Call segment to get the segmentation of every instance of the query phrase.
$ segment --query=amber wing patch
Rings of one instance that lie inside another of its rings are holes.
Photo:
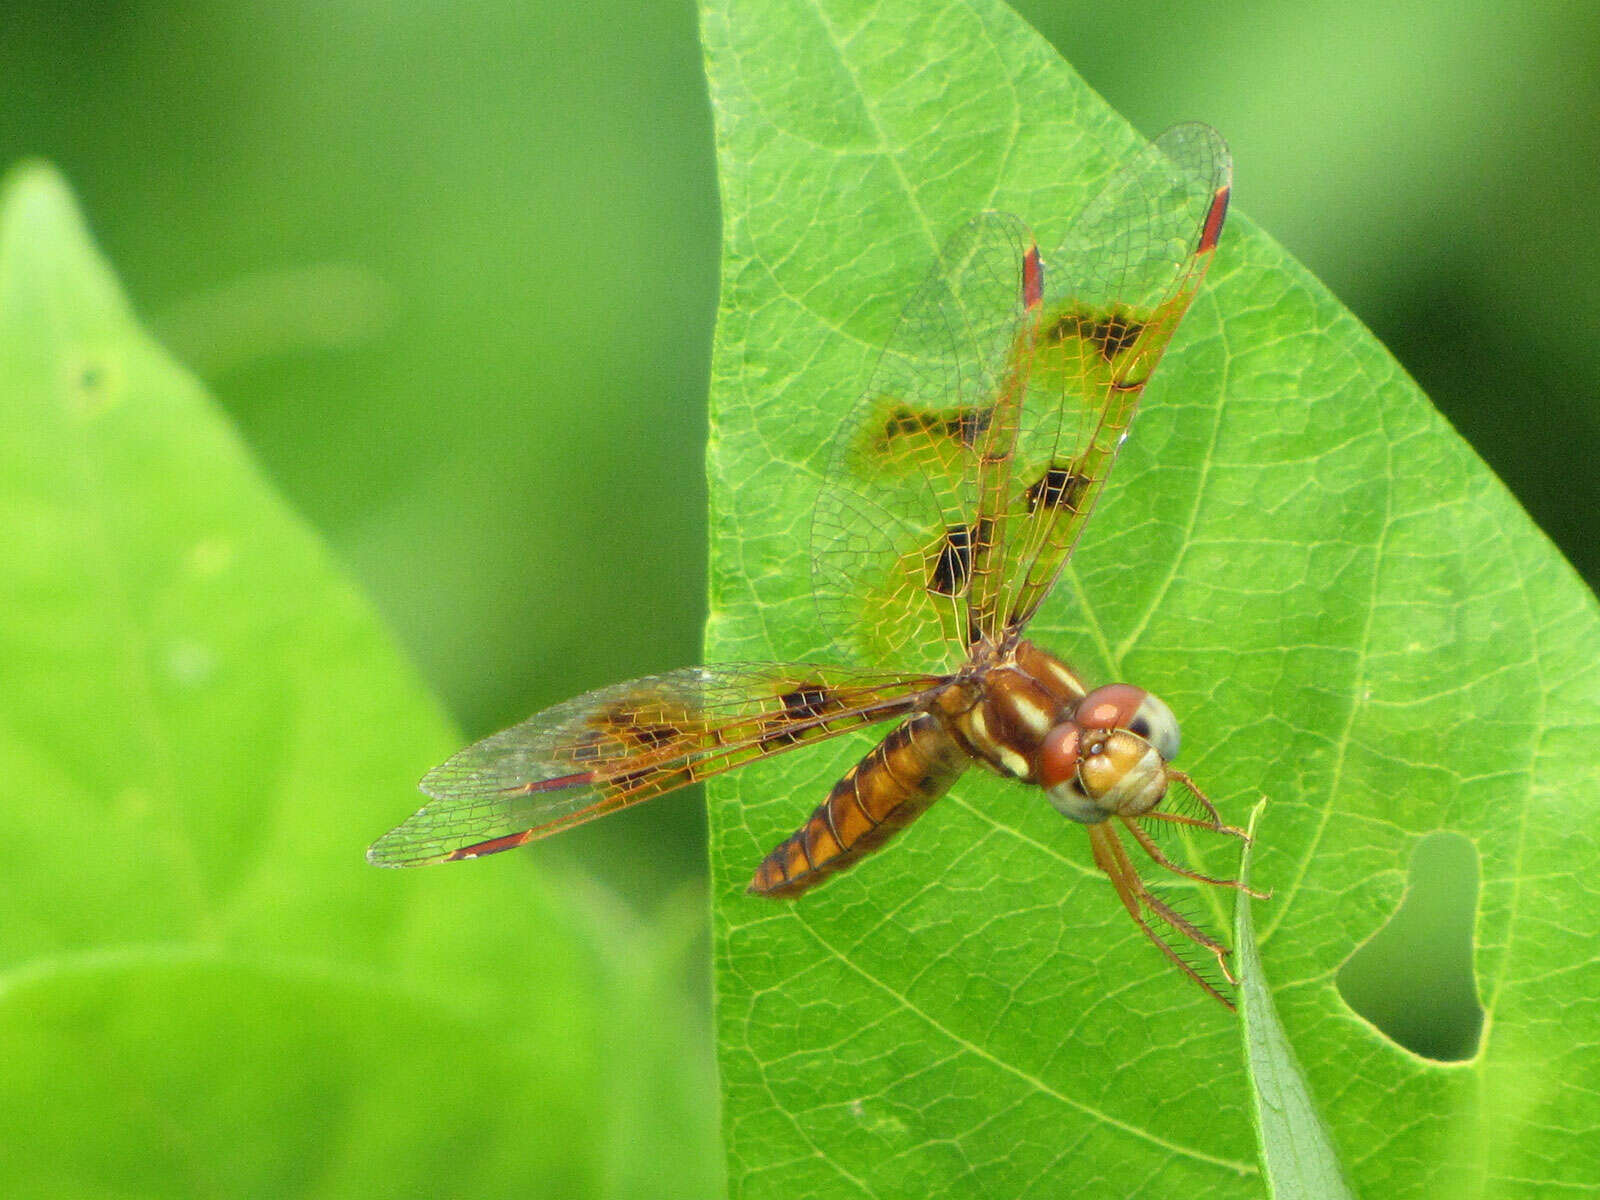
[[[467,748],[424,777],[420,786],[434,800],[372,846],[367,857],[377,865],[400,866],[479,856],[523,844],[755,760],[909,713],[942,680],[937,676],[889,674],[810,664],[732,664],[691,668],[603,688],[554,707]]]
[[[861,400],[840,429],[812,525],[814,577],[821,618],[836,637],[871,662],[931,670],[953,670],[980,639],[999,645],[1017,634],[1047,595],[1094,506],[1148,380],[1196,292],[1219,234],[1229,186],[1229,159],[1220,137],[1202,125],[1173,128],[1119,173],[1077,219],[1056,252],[1041,255],[1026,225],[1005,213],[985,213],[952,236],[906,310]]]

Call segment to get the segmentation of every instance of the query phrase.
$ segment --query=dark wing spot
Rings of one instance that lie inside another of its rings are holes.
[[[1076,473],[1069,468],[1052,465],[1041,478],[1027,489],[1026,496],[1029,513],[1035,512],[1042,506],[1054,510],[1063,509],[1076,512],[1089,481],[1086,477]]]
[[[892,409],[886,420],[883,432],[884,443],[891,443],[897,438],[920,432],[925,432],[928,427],[928,417],[903,407]]]
[[[931,593],[953,597],[964,593],[969,585],[972,570],[973,530],[971,526],[961,525],[946,529],[926,588]]]
[[[882,440],[886,448],[891,446],[896,439],[917,434],[955,440],[968,447],[974,447],[987,431],[992,420],[993,408],[954,409],[942,412],[918,412],[903,405],[891,410],[884,423]]]
[[[1070,312],[1062,315],[1053,321],[1044,331],[1044,338],[1051,343],[1060,343],[1065,341],[1069,338],[1078,336],[1082,320],[1078,314]]]
[[[811,720],[843,706],[822,684],[805,684],[794,690],[781,694],[778,698],[783,707],[783,714],[768,725],[760,740],[766,745],[784,745],[799,742],[810,730],[798,730],[786,727],[788,723]]]
[[[947,436],[954,437],[968,447],[975,447],[989,429],[993,416],[993,407],[988,408],[963,410],[954,418],[946,421],[944,431]]]
[[[803,740],[803,732],[792,729],[767,727],[760,736],[760,743],[763,747],[770,746],[782,746],[796,744]]]
[[[590,742],[596,745],[607,735],[624,743],[634,749],[653,749],[683,736],[683,731],[672,724],[639,721],[639,713],[623,708],[617,708],[602,714],[592,722],[595,733],[585,735],[574,752],[575,757],[592,757],[595,752],[585,749]]]
[[[684,786],[695,781],[694,773],[688,768],[665,768],[661,766],[648,766],[602,778],[607,787],[626,793],[640,790],[647,786],[655,788],[658,793]]]
[[[1095,343],[1101,354],[1109,362],[1136,343],[1145,326],[1121,314],[1115,314],[1094,324],[1088,336]]]
[[[819,716],[833,708],[838,708],[838,702],[824,685],[816,684],[806,684],[793,691],[782,694],[779,698],[784,707],[785,716],[791,719],[798,720]]]
[[[1048,341],[1059,343],[1070,337],[1081,338],[1093,344],[1101,357],[1110,362],[1137,342],[1145,326],[1121,311],[1114,311],[1107,315],[1100,316],[1069,311],[1059,317],[1046,329],[1045,336]]]

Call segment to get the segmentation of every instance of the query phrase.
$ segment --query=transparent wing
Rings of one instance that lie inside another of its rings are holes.
[[[1145,385],[1200,284],[1226,212],[1230,167],[1221,136],[1199,124],[1170,130],[1123,169],[1076,221],[1064,245],[1042,260],[1025,225],[1010,215],[986,212],[954,235],[910,305],[863,395],[840,430],[812,529],[815,584],[821,616],[834,636],[873,662],[952,670],[980,638],[999,644],[1016,635],[1048,594],[1096,502]]]
[[[812,540],[815,590],[822,620],[834,637],[872,662],[947,671],[965,660],[971,626],[968,603],[973,554],[982,532],[977,525],[979,464],[1028,308],[1022,266],[1033,237],[1016,217],[987,212],[949,238],[937,262],[905,310],[863,394],[836,435],[829,471],[814,510]]]
[[[1185,124],[1169,130],[1117,175],[1075,223],[1061,248],[1043,259],[1043,296],[1031,324],[1025,390],[1019,389],[1015,442],[979,502],[991,533],[989,554],[974,559],[971,604],[979,629],[1000,639],[1014,637],[1048,595],[1093,508],[1136,410],[1138,399],[1202,282],[1225,217],[1231,173],[1228,151],[1219,134],[1202,124]]]
[[[556,706],[466,748],[422,778],[421,787],[433,800],[369,848],[368,860],[381,866],[406,866],[468,858],[512,848],[758,759],[910,712],[943,680],[938,676],[895,675],[808,664],[731,664],[685,669],[602,688]]]

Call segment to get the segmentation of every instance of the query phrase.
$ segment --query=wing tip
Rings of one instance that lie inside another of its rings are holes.
[[[386,869],[395,869],[415,866],[444,860],[443,855],[421,852],[414,838],[400,836],[406,828],[402,825],[390,831],[372,843],[365,852],[366,861],[370,865]]]
[[[386,869],[394,869],[414,865],[415,860],[395,855],[385,844],[388,839],[385,836],[368,847],[365,853],[365,859],[369,865]]]

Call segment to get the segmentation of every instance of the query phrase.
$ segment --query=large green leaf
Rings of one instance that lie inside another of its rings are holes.
[[[1261,793],[1275,801],[1255,876],[1276,895],[1257,910],[1260,947],[1277,1008],[1357,1191],[1386,1196],[1535,1195],[1600,1176],[1600,1099],[1580,1079],[1600,1022],[1592,807],[1600,717],[1600,632],[1594,600],[1513,501],[1367,332],[1278,246],[1236,215],[1203,292],[1153,383],[1107,498],[1035,633],[1097,680],[1131,679],[1161,693],[1185,722],[1185,764],[1235,818]],[[711,805],[725,1129],[737,1195],[1262,1195],[1233,1018],[1166,968],[1125,919],[1076,831],[1027,791],[969,778],[893,847],[790,908],[742,895],[761,853],[800,822],[861,745],[798,753],[715,785]],[[725,212],[724,290],[714,359],[712,653],[720,659],[827,654],[808,601],[807,514],[832,432],[943,236],[981,208],[1019,212],[1048,244],[1139,141],[1014,14],[989,0],[707,0],[703,13]],[[1468,836],[1483,859],[1476,962],[1487,1032],[1476,1059],[1446,1068],[1406,1053],[1350,1012],[1334,986],[1337,968],[1396,908],[1413,843],[1440,827]],[[1211,922],[1228,927],[1223,898],[1206,894]]]
[[[645,1182],[624,1137],[646,1145],[690,1197],[716,1186],[706,1105],[642,1099],[704,1080],[682,998],[682,946],[643,949],[620,914],[536,876],[525,859],[462,872],[380,873],[364,862],[365,843],[411,809],[416,775],[455,746],[457,738],[315,537],[275,496],[199,386],[142,333],[56,174],[34,165],[13,172],[0,191],[0,741],[0,812],[9,846],[0,929],[0,1175],[13,1195],[554,1195],[663,1196],[658,1179]],[[672,1053],[650,1049],[667,1029]]]

